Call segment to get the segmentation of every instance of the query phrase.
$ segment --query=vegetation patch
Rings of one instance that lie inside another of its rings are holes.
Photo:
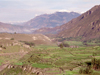
[[[15,63],[15,65],[23,65],[23,63],[21,62],[17,63],[19,62]]]
[[[42,68],[51,68],[52,66],[51,65],[41,64],[37,63],[33,63],[32,65],[33,67]]]
[[[1,66],[3,61],[1,60],[0,60],[0,64]]]

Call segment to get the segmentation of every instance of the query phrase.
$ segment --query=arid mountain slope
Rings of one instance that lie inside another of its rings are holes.
[[[58,33],[58,36],[65,37],[76,37],[80,36],[88,38],[87,39],[91,38],[95,38],[100,37],[100,5],[96,5],[98,6],[95,6],[91,9],[77,18],[72,20],[64,25],[60,26],[64,29]]]
[[[33,33],[37,33],[48,34],[57,33],[57,37],[69,38],[70,37],[83,37],[85,39],[89,39],[96,38],[100,37],[100,5],[97,5],[95,6],[89,10],[78,17],[73,19],[67,23],[63,25],[52,28],[43,28],[36,31]]]

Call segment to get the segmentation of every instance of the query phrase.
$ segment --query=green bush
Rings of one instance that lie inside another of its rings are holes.
[[[62,43],[58,45],[60,48],[67,47],[69,47],[69,44],[65,43]]]
[[[64,48],[65,47],[69,47],[69,44],[67,43],[63,43]]]
[[[82,74],[89,74],[93,73],[92,65],[91,61],[87,61],[86,63],[85,61],[86,67],[82,68],[80,68],[79,73]]]
[[[29,47],[34,46],[35,46],[35,43],[31,42],[23,41],[20,42],[26,43],[24,44],[31,46]]]
[[[11,40],[14,40],[14,38],[11,38]]]
[[[93,58],[92,61],[93,67],[95,70],[100,69],[100,59]]]
[[[80,74],[89,74],[93,73],[93,70],[88,67],[84,68],[82,70],[82,67],[79,71]]]
[[[84,68],[81,68],[79,71],[80,74],[89,74],[93,73],[93,70],[91,69],[98,70],[100,69],[100,59],[93,58],[92,61],[86,62],[84,62],[88,65]]]
[[[42,58],[40,57],[42,56],[35,55],[31,55],[25,62],[25,63],[29,63],[30,64],[39,62]]]
[[[61,49],[62,48],[64,47],[62,43],[58,45]]]

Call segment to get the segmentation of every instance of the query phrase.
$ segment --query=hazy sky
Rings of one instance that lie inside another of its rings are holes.
[[[0,22],[20,22],[27,21],[33,18],[38,15],[44,14],[48,13],[47,14],[53,13],[59,11],[73,11],[77,12],[82,13],[88,10],[93,7],[93,6],[98,5],[100,4],[100,0],[0,0]]]

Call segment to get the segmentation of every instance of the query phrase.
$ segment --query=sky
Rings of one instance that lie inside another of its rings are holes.
[[[29,21],[31,19],[39,15],[46,14],[51,14],[59,11],[62,12],[70,12],[75,11],[73,12],[83,13],[87,11],[93,7],[93,6],[98,5],[100,4],[100,0],[0,0],[0,22],[11,23],[16,23]]]

